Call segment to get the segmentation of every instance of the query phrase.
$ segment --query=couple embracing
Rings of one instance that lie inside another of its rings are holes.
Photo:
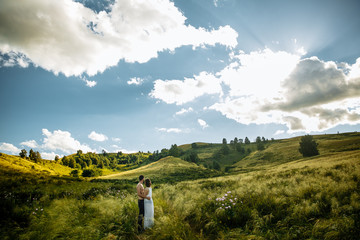
[[[148,179],[144,180],[144,176],[140,174],[139,178],[139,182],[137,185],[136,190],[137,188],[138,202],[139,211],[138,222],[138,231],[141,232],[148,228],[152,227],[154,223],[154,208],[152,196],[152,192],[151,183],[150,179]],[[145,189],[143,185],[145,181],[145,185],[146,187]]]

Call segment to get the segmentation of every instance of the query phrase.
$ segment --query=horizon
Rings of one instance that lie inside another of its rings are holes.
[[[0,62],[1,91],[0,152],[17,155],[21,149],[34,149],[45,159],[72,154],[79,150],[86,152],[153,152],[174,144],[181,145],[196,142],[220,143],[222,139],[249,138],[252,143],[258,136],[268,139],[285,139],[308,134],[312,135],[357,132],[360,126],[360,35],[358,30],[360,2],[355,0],[335,1],[296,1],[204,0],[178,1],[162,0],[156,2],[109,0],[99,2],[94,0],[64,0],[53,2],[35,1],[30,4],[25,1],[0,0]]]

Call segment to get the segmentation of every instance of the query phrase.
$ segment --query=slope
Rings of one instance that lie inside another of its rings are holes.
[[[124,172],[119,173],[100,177],[100,179],[123,179],[135,181],[138,179],[139,175],[143,175],[147,178],[152,179],[152,182],[162,183],[163,182],[176,182],[180,181],[197,179],[202,178],[206,178],[220,175],[217,171],[204,168],[204,167],[196,165],[197,164],[187,162],[179,158],[169,156],[161,159],[157,161],[142,167]]]
[[[285,139],[273,141],[266,144],[265,150],[259,151],[254,151],[243,159],[242,159],[234,164],[233,172],[239,172],[259,170],[285,163],[300,160],[305,160],[299,152],[299,144],[301,137],[295,137],[293,138]],[[320,153],[318,157],[331,158],[337,155],[344,156],[353,151],[360,151],[360,133],[354,132],[351,133],[318,135],[313,136],[315,141],[318,143],[318,148]]]

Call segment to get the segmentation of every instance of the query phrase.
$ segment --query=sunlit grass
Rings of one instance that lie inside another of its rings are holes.
[[[256,162],[255,156],[265,156],[258,152],[251,153],[244,161],[243,169],[252,162],[248,172],[234,172],[228,175],[208,178],[195,175],[196,171],[207,173],[205,168],[174,158],[167,158],[140,168],[102,180],[88,181],[70,178],[56,178],[49,175],[3,175],[0,194],[1,212],[2,218],[0,232],[1,239],[330,239],[357,239],[360,234],[360,142],[356,135],[342,136],[332,136],[318,136],[320,155],[315,157],[303,158],[291,153],[296,147],[296,140],[282,140],[268,146],[264,153],[270,152],[275,159],[260,159]],[[140,173],[154,179],[153,192],[155,211],[155,226],[141,234],[137,233],[137,199],[135,190],[136,179]],[[157,179],[172,180],[155,183]],[[292,162],[285,159],[292,156]],[[342,138],[347,144],[341,143]]]

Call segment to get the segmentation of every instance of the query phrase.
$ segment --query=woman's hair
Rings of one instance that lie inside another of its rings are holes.
[[[145,182],[146,187],[150,187],[151,186],[151,182],[150,179],[146,179]]]

